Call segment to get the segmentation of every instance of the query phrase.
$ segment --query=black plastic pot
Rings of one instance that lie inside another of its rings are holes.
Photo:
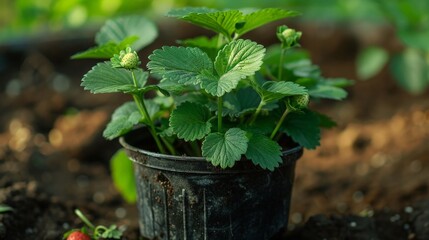
[[[284,163],[273,172],[267,171],[253,165],[250,161],[244,160],[237,162],[233,168],[223,169],[213,166],[203,158],[197,157],[174,156],[159,154],[135,147],[144,144],[144,134],[134,131],[119,140],[129,157],[134,163],[138,195],[139,222],[141,234],[148,239],[183,240],[225,240],[229,239],[256,240],[269,239],[287,225],[294,174],[295,164],[302,154],[302,148],[298,146],[284,151]]]

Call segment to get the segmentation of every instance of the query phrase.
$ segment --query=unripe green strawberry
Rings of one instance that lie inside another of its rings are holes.
[[[286,39],[293,37],[295,35],[296,31],[293,29],[287,28],[289,29],[286,29],[281,33],[285,40]]]
[[[282,48],[289,48],[297,46],[299,46],[299,44],[298,42],[301,37],[302,33],[290,28],[289,28],[285,25],[281,26],[280,25],[277,29],[277,33],[276,34],[278,38],[282,43]]]
[[[302,95],[292,96],[293,97],[289,98],[288,104],[291,109],[295,110],[299,110],[303,109],[307,107],[309,103],[309,95],[307,94]]]
[[[73,232],[68,236],[66,240],[91,240],[91,237],[88,235],[80,231],[75,231]]]
[[[138,67],[140,61],[138,55],[134,52],[130,53],[126,53],[122,58],[120,63],[122,67],[126,68],[127,69],[133,69],[137,67]]]
[[[141,63],[138,54],[129,47],[128,46],[125,50],[121,50],[119,54],[115,54],[110,60],[111,60],[112,67],[119,68],[131,69],[135,69],[138,68]]]

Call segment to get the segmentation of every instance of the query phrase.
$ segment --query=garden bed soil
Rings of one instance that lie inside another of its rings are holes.
[[[83,41],[53,42],[2,48],[1,74],[0,157],[0,203],[13,207],[13,211],[0,214],[0,240],[60,239],[63,233],[71,228],[80,228],[83,224],[72,211],[78,207],[93,223],[106,225],[115,224],[125,230],[124,239],[139,239],[136,205],[124,202],[112,184],[109,171],[109,158],[120,145],[115,141],[109,142],[102,139],[101,133],[114,107],[129,99],[116,95],[91,95],[79,86],[80,78],[94,62],[90,61],[71,61],[67,58],[74,52],[87,48],[92,43]],[[324,101],[312,104],[320,111],[331,115],[338,123],[337,127],[323,132],[321,148],[306,152],[298,162],[292,202],[289,227],[273,239],[429,239],[429,91],[417,96],[411,95],[396,85],[388,71],[384,70],[374,78],[366,81],[356,81],[355,85],[349,88],[350,96],[345,102]],[[321,66],[325,76],[356,78],[354,64],[357,50],[367,44],[366,39],[362,40],[352,31],[336,27],[317,28],[303,24],[300,28],[304,33],[303,46],[309,49],[315,63]],[[398,44],[394,37],[388,39],[379,37],[372,40],[385,46],[392,51],[398,51]],[[142,56],[153,50],[155,46],[142,54]],[[387,28],[385,36],[393,32]]]

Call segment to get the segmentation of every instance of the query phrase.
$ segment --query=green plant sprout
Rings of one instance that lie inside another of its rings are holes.
[[[347,94],[342,88],[349,85],[350,81],[346,79],[329,79],[322,77],[319,68],[312,64],[307,53],[299,48],[299,43],[302,33],[283,25],[278,27],[273,36],[278,36],[279,44],[267,47],[243,37],[246,33],[272,22],[297,15],[296,12],[276,8],[258,9],[250,11],[232,10],[218,10],[206,8],[185,8],[173,10],[167,15],[213,31],[215,35],[210,37],[204,36],[178,41],[184,46],[165,46],[154,51],[148,58],[147,71],[142,68],[137,52],[154,40],[154,34],[148,37],[145,32],[153,33],[155,27],[143,17],[132,16],[132,21],[126,18],[110,20],[97,35],[96,40],[103,36],[103,41],[97,41],[98,46],[73,56],[73,58],[103,58],[109,60],[97,64],[82,78],[82,86],[93,93],[108,93],[119,92],[131,95],[133,100],[125,103],[113,112],[111,119],[103,133],[105,138],[113,139],[129,132],[137,125],[146,125],[160,153],[176,155],[202,156],[214,165],[222,168],[233,167],[237,161],[246,158],[263,169],[274,170],[282,161],[282,152],[287,146],[281,145],[281,139],[287,136],[306,149],[315,149],[320,143],[320,127],[333,127],[335,124],[330,118],[307,108],[310,100],[324,98],[338,100],[344,99]],[[154,83],[148,80],[149,75],[160,80]],[[151,92],[155,97],[145,98],[147,92]],[[134,42],[143,40],[144,44],[136,45]],[[125,154],[115,154],[119,158],[123,158]],[[122,181],[122,186],[128,185],[120,179],[114,182]],[[116,39],[107,39],[112,35]]]

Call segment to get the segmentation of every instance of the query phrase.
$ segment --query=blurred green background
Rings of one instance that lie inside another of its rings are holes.
[[[0,45],[6,45],[23,39],[76,36],[76,32],[96,30],[106,19],[114,16],[138,13],[142,13],[156,21],[172,8],[187,6],[204,6],[214,8],[248,8],[279,7],[298,11],[303,14],[296,21],[300,21],[335,24],[339,25],[356,24],[367,26],[393,27],[397,37],[403,45],[403,50],[393,54],[386,50],[383,46],[371,45],[361,49],[357,61],[357,72],[360,79],[369,79],[377,74],[382,68],[388,64],[399,85],[408,91],[417,94],[422,93],[429,85],[429,1],[425,0],[301,0],[269,0],[265,1],[255,0],[217,0],[137,0],[131,1],[115,0],[4,0],[0,2]],[[358,34],[367,34],[365,29]],[[377,28],[370,28],[371,32]]]

